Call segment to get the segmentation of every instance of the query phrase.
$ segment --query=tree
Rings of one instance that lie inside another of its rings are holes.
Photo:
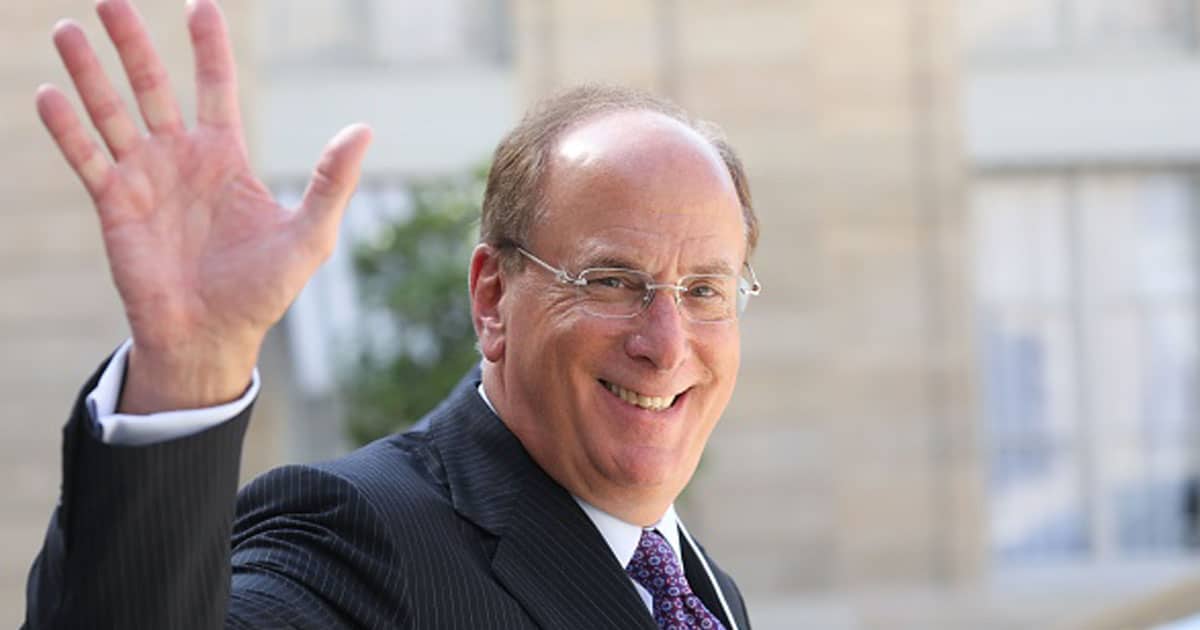
[[[443,399],[468,369],[480,360],[471,319],[466,270],[476,240],[486,169],[479,169],[467,177],[418,182],[411,187],[412,214],[383,228],[378,237],[355,251],[355,268],[370,327],[367,343],[342,381],[349,437],[359,445],[394,432],[413,423]]]

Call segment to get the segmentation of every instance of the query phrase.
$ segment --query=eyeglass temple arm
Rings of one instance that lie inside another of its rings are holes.
[[[762,290],[762,285],[757,278],[753,268],[748,261],[744,265],[749,272],[751,284],[744,292],[749,295],[759,295]]]
[[[552,273],[558,281],[564,284],[569,284],[579,286],[586,284],[586,282],[580,278],[573,278],[563,269],[556,268],[519,246],[515,248],[522,254],[546,270]]]

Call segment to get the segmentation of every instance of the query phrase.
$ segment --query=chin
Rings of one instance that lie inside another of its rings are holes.
[[[680,490],[685,485],[694,470],[694,466],[685,471],[683,462],[677,454],[656,449],[643,447],[628,449],[615,458],[615,468],[613,481],[624,487],[651,490],[661,490],[677,484]]]

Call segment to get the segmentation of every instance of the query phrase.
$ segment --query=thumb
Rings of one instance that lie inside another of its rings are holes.
[[[354,124],[343,129],[331,139],[324,149],[303,196],[299,210],[299,219],[311,229],[321,232],[337,225],[356,186],[361,172],[361,165],[372,136],[371,128],[363,124]]]

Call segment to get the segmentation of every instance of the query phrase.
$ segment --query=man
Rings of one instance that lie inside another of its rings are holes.
[[[583,88],[560,95],[532,112],[499,144],[487,186],[479,243],[469,263],[469,289],[482,363],[415,431],[382,440],[332,463],[276,469],[247,486],[233,506],[241,439],[258,386],[254,366],[264,336],[331,248],[370,135],[359,125],[338,134],[323,154],[299,209],[280,208],[249,170],[238,118],[233,62],[222,17],[213,0],[192,0],[187,21],[196,55],[197,125],[187,130],[139,17],[126,0],[100,0],[97,11],[123,62],[148,132],[143,135],[120,103],[78,26],[59,23],[53,38],[109,155],[90,139],[61,91],[39,88],[37,107],[48,130],[94,200],[112,272],[133,336],[85,386],[64,433],[63,495],[28,583],[28,627],[299,628],[748,628],[745,606],[734,584],[693,541],[672,509],[732,393],[739,363],[738,314],[758,287],[747,261],[758,234],[742,167],[724,140],[667,103],[621,89]]]

